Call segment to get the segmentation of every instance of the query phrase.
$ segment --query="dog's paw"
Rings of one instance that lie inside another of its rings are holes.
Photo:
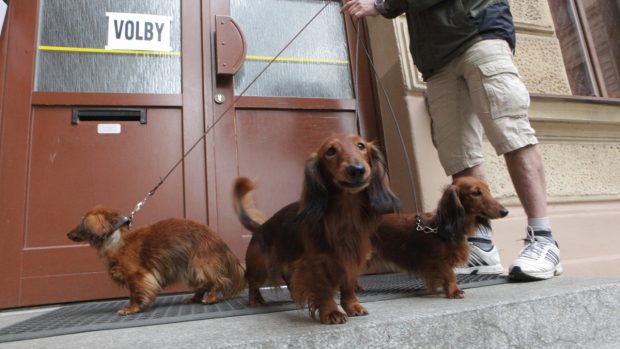
[[[136,313],[140,311],[140,308],[137,306],[130,306],[132,305],[121,308],[117,312],[117,314],[120,315],[127,315]]]
[[[186,304],[200,303],[203,301],[201,297],[192,296],[183,300],[183,303]]]
[[[359,303],[356,303],[349,305],[344,308],[348,316],[361,316],[368,315],[368,311]]]
[[[458,289],[454,291],[447,295],[447,298],[456,299],[463,299],[464,297],[464,291],[460,290],[462,289]]]
[[[326,314],[320,314],[320,318],[322,323],[325,324],[343,324],[347,322],[348,318],[346,314],[341,312],[337,310],[333,310],[335,311],[331,311]]]
[[[209,305],[217,303],[220,300],[216,297],[208,297],[204,299],[202,299],[201,303],[207,305]]]

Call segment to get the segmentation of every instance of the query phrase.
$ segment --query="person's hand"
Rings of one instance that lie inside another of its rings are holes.
[[[359,18],[367,16],[375,16],[379,14],[377,10],[374,5],[374,0],[343,0],[343,6],[341,12],[345,12],[349,14],[355,18]]]

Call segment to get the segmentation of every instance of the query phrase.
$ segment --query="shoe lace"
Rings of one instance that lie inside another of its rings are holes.
[[[543,254],[544,250],[544,244],[536,240],[533,228],[527,226],[527,237],[523,240],[525,241],[525,245],[520,253],[521,257],[535,260],[539,258]]]

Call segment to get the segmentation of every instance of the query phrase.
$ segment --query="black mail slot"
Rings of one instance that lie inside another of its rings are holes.
[[[72,117],[72,124],[77,124],[81,121],[137,121],[142,124],[146,124],[146,109],[142,108],[73,108]]]

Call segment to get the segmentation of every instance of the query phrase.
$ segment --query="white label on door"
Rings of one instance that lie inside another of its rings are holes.
[[[108,40],[105,49],[116,50],[164,51],[172,51],[170,44],[170,37],[172,17],[155,15],[128,13],[106,12],[108,19]]]
[[[121,132],[121,125],[119,124],[98,124],[97,126],[97,130],[98,134],[120,134]]]

